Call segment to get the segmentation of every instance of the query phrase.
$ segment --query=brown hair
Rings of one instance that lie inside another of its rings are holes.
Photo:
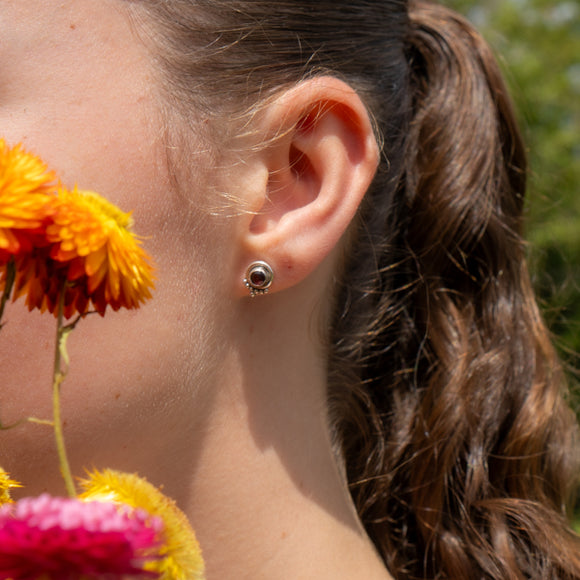
[[[487,45],[466,21],[446,8],[425,1],[353,0],[142,0],[154,16],[169,95],[179,107],[193,100],[204,115],[248,112],[261,99],[305,77],[323,73],[342,77],[359,91],[385,140],[382,164],[362,206],[337,286],[333,320],[329,340],[329,403],[355,504],[366,528],[395,578],[580,578],[579,538],[568,527],[566,509],[576,478],[576,420],[566,404],[563,376],[532,293],[521,235],[526,166],[524,150],[503,81]]]

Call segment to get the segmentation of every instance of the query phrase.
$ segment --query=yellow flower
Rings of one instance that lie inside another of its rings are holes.
[[[77,312],[82,315],[87,312],[90,302],[102,316],[109,305],[115,311],[122,307],[130,309],[138,308],[144,301],[150,298],[153,285],[152,267],[148,257],[131,229],[132,223],[131,214],[123,212],[98,194],[75,189],[71,191],[61,187],[58,192],[54,216],[45,230],[50,249],[40,248],[18,265],[16,285],[16,297],[26,293],[28,307],[55,312],[61,292],[65,287],[64,312],[67,318]]]
[[[7,473],[0,467],[0,505],[8,503],[13,503],[10,494],[10,490],[13,488],[22,487],[19,483],[11,479]]]
[[[150,564],[150,571],[160,574],[160,580],[204,580],[204,565],[200,548],[193,531],[184,513],[178,509],[173,500],[165,496],[150,483],[134,474],[128,474],[108,469],[103,471],[94,471],[88,474],[88,479],[80,481],[84,491],[79,498],[88,501],[113,501],[144,509],[150,514],[161,518],[165,526],[165,541],[162,552],[162,561]]]
[[[0,138],[0,261],[4,262],[11,256],[23,251],[28,251],[35,245],[42,242],[43,227],[52,211],[51,204],[55,197],[49,193],[54,189],[55,176],[40,159],[24,151],[20,145],[10,148],[4,140]]]

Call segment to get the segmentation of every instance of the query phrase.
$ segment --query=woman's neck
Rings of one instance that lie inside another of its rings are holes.
[[[208,579],[269,579],[276,580],[304,578],[345,578],[389,579],[383,564],[360,524],[333,451],[327,421],[324,360],[308,340],[296,341],[292,336],[291,322],[287,319],[289,332],[280,337],[276,324],[270,324],[272,336],[262,335],[260,341],[236,340],[235,344],[244,344],[245,352],[234,351],[224,362],[222,386],[215,393],[211,412],[204,429],[203,448],[199,453],[188,502],[188,514],[198,534],[208,566]],[[268,345],[272,345],[274,351],[287,353],[282,361],[270,356]]]

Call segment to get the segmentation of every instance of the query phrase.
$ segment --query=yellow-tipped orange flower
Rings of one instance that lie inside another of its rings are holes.
[[[46,230],[46,238],[50,246],[36,250],[24,259],[18,267],[16,286],[16,295],[27,294],[27,303],[30,309],[37,308],[55,313],[59,297],[64,288],[64,313],[66,317],[86,313],[91,303],[102,316],[109,305],[114,311],[123,308],[134,309],[150,298],[153,285],[152,266],[138,239],[131,230],[132,220],[129,213],[125,213],[96,193],[76,190],[70,191],[61,187],[54,205],[54,214]]]
[[[51,258],[67,267],[67,279],[73,286],[82,286],[98,311],[103,314],[107,305],[116,310],[122,307],[130,309],[136,308],[151,296],[153,285],[152,268],[148,257],[131,229],[132,221],[130,213],[125,213],[96,193],[60,189],[53,223],[47,227],[47,238],[51,245]]]
[[[54,197],[50,192],[54,190],[55,176],[40,159],[24,151],[20,145],[10,148],[4,140],[0,138],[0,263],[4,263],[11,257],[23,252],[30,251],[33,246],[43,245],[43,228],[52,211],[51,203]]]

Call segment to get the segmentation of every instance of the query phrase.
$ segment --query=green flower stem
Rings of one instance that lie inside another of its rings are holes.
[[[61,472],[64,479],[67,494],[72,498],[76,498],[76,491],[69,463],[68,461],[64,439],[60,403],[60,392],[62,383],[65,377],[65,372],[61,367],[61,363],[66,336],[68,329],[63,326],[63,317],[65,290],[65,285],[63,285],[59,298],[57,317],[57,330],[54,361],[53,380],[53,425],[56,445]]]
[[[0,302],[0,329],[3,326],[2,321],[5,308],[7,302],[10,297],[14,283],[16,270],[15,265],[14,258],[10,258],[6,266],[5,283],[4,288]]]

